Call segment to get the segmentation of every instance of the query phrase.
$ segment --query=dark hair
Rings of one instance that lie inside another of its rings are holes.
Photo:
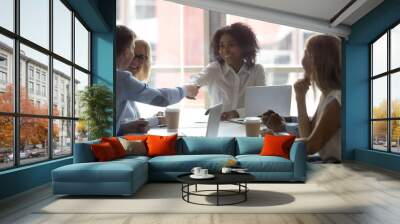
[[[116,28],[116,51],[117,57],[121,55],[126,49],[126,48],[130,47],[136,37],[136,35],[132,30],[127,27],[122,25],[118,25]]]
[[[225,62],[219,54],[219,45],[221,37],[225,34],[229,35],[236,41],[239,46],[241,50],[242,57],[244,60],[246,66],[250,67],[254,66],[255,62],[256,54],[259,49],[258,43],[256,37],[254,33],[250,27],[242,23],[236,23],[226,26],[220,29],[215,33],[211,44],[211,48],[213,52],[214,57],[219,63],[223,64]]]

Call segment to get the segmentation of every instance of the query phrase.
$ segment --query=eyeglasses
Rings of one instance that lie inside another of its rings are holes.
[[[143,62],[148,59],[148,57],[142,54],[138,55],[135,54],[134,59],[135,61],[135,59],[139,61],[139,62]]]

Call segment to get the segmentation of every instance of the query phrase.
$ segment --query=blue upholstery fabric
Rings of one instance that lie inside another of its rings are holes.
[[[181,145],[178,149],[178,154],[192,155],[205,154],[218,154],[235,155],[235,142],[234,138],[224,137],[183,137],[181,140]]]
[[[77,143],[74,145],[73,162],[76,163],[95,162],[96,160],[91,150],[91,145],[100,143],[100,140],[93,140],[95,141],[91,141],[82,143]]]
[[[140,159],[126,159],[104,162],[78,163],[65,166],[56,169],[52,171],[53,183],[53,192],[57,194],[84,195],[129,195],[135,192],[148,181],[148,165],[145,160],[138,158]],[[76,186],[72,189],[70,187],[72,186]]]
[[[230,155],[220,155],[212,154],[210,155],[181,155],[165,156],[161,156],[155,157],[149,160],[149,168],[150,172],[157,171],[162,171],[167,172],[171,171],[176,172],[190,172],[193,167],[201,167],[206,168],[214,172],[218,171],[226,164],[229,159],[236,159]]]
[[[282,157],[272,156],[249,155],[239,155],[235,157],[238,160],[240,167],[249,169],[248,170],[248,171],[253,172],[292,172],[293,170],[293,165],[292,161],[289,160]]]
[[[238,137],[237,139],[236,137],[237,144],[236,151],[236,155],[253,154],[258,154],[260,153],[263,146],[264,139],[260,137]]]
[[[293,163],[293,176],[294,180],[299,181],[304,181],[306,180],[307,160],[307,152],[306,147],[304,142],[300,141],[295,141],[292,146],[291,148],[290,155],[290,159]]]

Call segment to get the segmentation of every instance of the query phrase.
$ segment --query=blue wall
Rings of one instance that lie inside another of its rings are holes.
[[[383,153],[369,150],[369,127],[369,75],[369,49],[368,44],[394,24],[400,21],[400,0],[386,0],[376,8],[365,16],[352,26],[352,30],[348,40],[344,44],[344,89],[343,91],[344,97],[343,111],[344,109],[343,150],[344,159],[351,160],[353,159],[375,165],[394,170],[399,170],[400,162],[399,157],[394,155],[389,159],[387,153]]]
[[[115,70],[114,53],[114,33],[116,21],[116,4],[115,0],[66,0],[71,6],[80,16],[88,26],[92,32],[92,50],[91,54],[92,58],[92,71],[93,75],[92,79],[93,83],[102,83],[113,89],[113,83]],[[14,169],[0,172],[0,199],[16,194],[47,183],[51,181],[51,171],[56,168],[62,166],[72,163],[72,157],[21,167]]]
[[[1,172],[0,175],[1,190],[0,191],[0,199],[22,192],[38,186],[42,185],[51,181],[51,171],[56,168],[62,166],[67,165],[72,163],[72,157],[57,160],[49,161],[42,163],[18,168]]]
[[[108,32],[93,32],[91,40],[92,42],[92,67],[93,75],[92,79],[93,83],[100,83],[104,84],[110,88],[114,93],[114,103],[115,101],[114,83],[115,71],[115,53],[114,49],[115,41],[116,8],[116,0],[103,0],[98,2],[98,8],[106,23],[108,28]],[[111,134],[115,135],[115,105],[114,108],[114,115],[111,119],[113,120],[113,125],[109,131]]]

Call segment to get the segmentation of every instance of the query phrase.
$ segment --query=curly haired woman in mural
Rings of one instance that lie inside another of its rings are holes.
[[[321,158],[325,162],[341,162],[341,42],[339,38],[328,35],[315,35],[308,39],[302,62],[303,67],[305,71],[305,78],[298,80],[294,85],[298,111],[299,133],[301,138],[305,141],[309,155],[314,154],[318,152]],[[307,114],[306,99],[306,94],[311,85],[315,85],[322,93],[316,113],[311,120]]]
[[[211,106],[222,102],[223,106],[223,112],[221,116],[221,120],[228,120],[234,118],[240,117],[244,115],[244,97],[247,86],[265,86],[265,75],[263,67],[256,63],[256,54],[259,48],[256,37],[250,27],[241,23],[235,23],[220,29],[214,34],[211,46],[214,57],[216,61],[211,63],[198,74],[192,77],[192,82],[198,85],[203,86],[207,85],[208,90],[211,100]]]

